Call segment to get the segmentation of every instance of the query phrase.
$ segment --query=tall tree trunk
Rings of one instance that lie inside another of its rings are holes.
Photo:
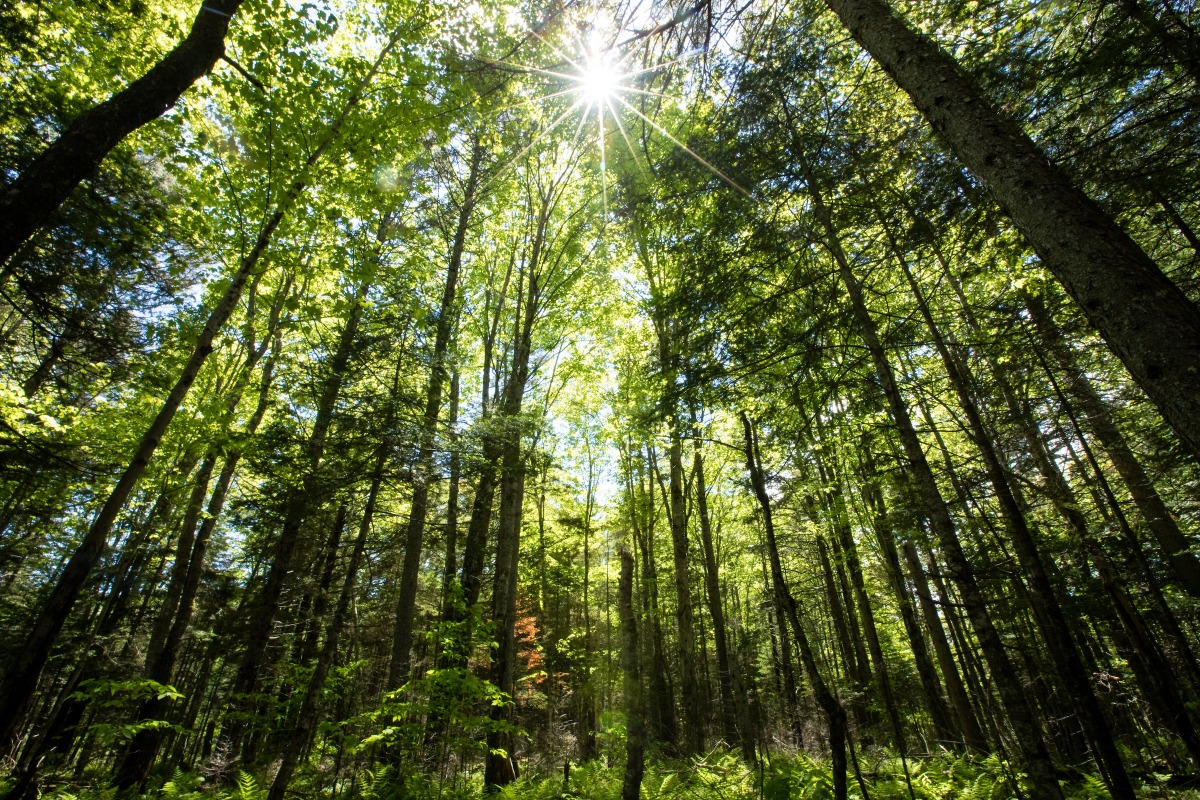
[[[428,506],[428,494],[434,471],[434,447],[439,418],[441,398],[446,376],[446,356],[454,324],[458,279],[473,209],[476,203],[476,192],[485,149],[478,140],[473,146],[469,171],[451,247],[443,293],[438,313],[433,352],[420,438],[420,448],[413,478],[413,494],[405,540],[405,554],[401,574],[388,684],[393,690],[407,680],[421,559]]]
[[[714,547],[711,521],[708,504],[703,459],[698,441],[694,450],[693,469],[697,508],[700,524],[705,570],[705,589],[713,630],[714,648],[716,652],[722,717],[722,728],[727,744],[732,747],[736,743],[740,743],[744,758],[751,763],[756,759],[754,741],[748,720],[738,721],[738,710],[745,706],[741,691],[735,696],[734,686],[741,683],[734,674],[738,664],[730,658],[727,636],[728,632],[720,590],[719,570]]]
[[[624,676],[624,693],[626,721],[626,760],[622,789],[622,800],[638,800],[644,768],[644,753],[646,745],[645,723],[643,713],[639,639],[636,620],[633,609],[633,580],[634,560],[629,551],[623,549],[620,554],[621,565],[618,586],[618,598],[619,616],[622,633],[621,663]]]
[[[40,610],[17,657],[10,665],[0,689],[0,750],[8,743],[33,692],[51,650],[89,575],[102,554],[113,524],[141,477],[167,429],[212,350],[215,340],[239,301],[246,283],[262,258],[276,230],[306,188],[309,173],[333,143],[351,113],[362,99],[365,89],[400,40],[398,32],[385,46],[370,69],[347,99],[339,115],[301,166],[295,178],[259,232],[254,245],[244,258],[198,335],[196,343],[178,379],[155,418],[139,442],[129,463],[62,572],[54,589]]]
[[[1032,610],[1061,683],[1068,691],[1087,736],[1093,743],[1097,763],[1113,796],[1122,800],[1134,800],[1134,792],[1109,725],[1096,698],[1072,630],[1063,611],[1031,529],[1000,461],[992,435],[984,423],[977,404],[968,387],[969,376],[949,348],[903,254],[885,226],[894,258],[904,275],[938,352],[968,424],[968,432],[981,456],[1008,534],[1028,583]]]
[[[283,800],[302,751],[316,730],[320,697],[330,670],[336,658],[341,632],[346,623],[356,584],[356,579],[371,526],[390,448],[389,443],[384,442],[377,448],[371,482],[351,555],[333,616],[329,621],[317,663],[306,687],[295,728],[285,734],[279,767],[267,796],[267,800]]]
[[[669,465],[670,507],[669,520],[672,537],[676,599],[677,640],[683,712],[683,756],[699,754],[703,749],[703,724],[701,716],[703,705],[696,669],[695,625],[689,573],[689,546],[681,435],[678,430],[672,430],[668,455]]]
[[[182,642],[190,625],[206,562],[207,549],[224,508],[225,501],[243,452],[240,448],[227,454],[190,553],[177,607],[161,646],[153,659],[147,658],[147,676],[165,685],[172,684]],[[133,737],[114,769],[114,780],[120,790],[143,786],[163,741],[163,731],[158,728],[143,728]],[[264,364],[259,386],[257,405],[242,432],[247,439],[255,434],[268,408],[276,361],[282,344],[272,322],[267,338],[272,344],[272,350]],[[137,721],[159,718],[163,710],[163,701],[154,698],[143,702],[137,713]]]
[[[905,541],[902,547],[907,565],[909,577],[913,584],[921,610],[947,690],[948,696],[958,725],[968,746],[981,752],[990,752],[990,747],[971,705],[969,695],[961,677],[952,651],[932,596],[924,568],[914,544],[910,541]]]
[[[762,470],[758,442],[751,421],[743,411],[741,417],[745,436],[747,465],[752,489],[760,506],[766,540],[773,590],[783,608],[800,649],[801,659],[818,704],[827,716],[835,800],[847,800],[847,728],[845,711],[820,674],[808,637],[801,623],[796,602],[786,584],[776,542],[769,495]]]
[[[980,179],[1122,362],[1193,455],[1200,456],[1200,311],[1112,219],[1057,168],[1018,125],[997,111],[952,59],[935,42],[911,29],[884,0],[825,0],[853,36],[910,97],[917,108],[965,166]]]
[[[44,225],[77,185],[95,172],[104,158],[125,136],[171,109],[185,91],[212,68],[225,53],[225,39],[231,19],[243,0],[202,0],[188,35],[144,75],[104,102],[90,108],[70,123],[56,141],[23,170],[14,182],[0,191],[0,265],[6,264],[23,242]]]
[[[1040,298],[1026,292],[1021,295],[1048,353],[1066,378],[1066,385],[1081,405],[1089,426],[1099,440],[1113,465],[1129,490],[1130,494],[1167,559],[1182,588],[1194,597],[1200,598],[1200,557],[1191,551],[1189,543],[1115,422],[1108,407],[1078,364]]]
[[[901,394],[876,326],[867,308],[862,288],[852,271],[823,198],[808,169],[804,164],[805,176],[816,217],[824,233],[824,244],[832,256],[847,292],[860,333],[869,352],[908,462],[908,469],[916,485],[951,575],[956,584],[997,686],[1020,748],[1023,762],[1030,779],[1032,797],[1036,800],[1062,800],[1056,770],[1023,687],[1018,679],[1001,638],[995,627],[973,570],[963,550],[948,510],[912,422],[908,405]]]
[[[515,635],[520,537],[526,475],[526,463],[522,445],[523,431],[518,423],[529,375],[533,327],[538,315],[540,300],[539,278],[554,193],[542,195],[528,259],[523,270],[527,286],[514,328],[512,364],[504,394],[503,413],[509,425],[503,436],[500,478],[500,500],[492,611],[497,643],[492,666],[492,679],[495,686],[510,698],[514,696],[517,657]],[[484,786],[494,788],[509,784],[517,778],[516,760],[511,751],[515,740],[509,733],[493,730],[487,735],[488,753],[485,764]],[[492,718],[497,721],[511,720],[511,707],[493,705]]]
[[[273,542],[268,569],[263,586],[249,607],[249,625],[245,636],[246,646],[235,677],[231,706],[237,708],[256,693],[286,581],[293,570],[293,559],[300,543],[303,526],[313,510],[320,507],[328,495],[321,469],[337,402],[346,380],[363,311],[363,301],[372,284],[374,268],[359,283],[350,299],[350,312],[340,332],[337,346],[329,360],[328,371],[321,380],[313,426],[304,445],[303,476],[298,486],[292,486],[288,494],[279,534]],[[235,759],[242,745],[246,726],[239,718],[230,720],[223,728],[222,736],[230,745]]]

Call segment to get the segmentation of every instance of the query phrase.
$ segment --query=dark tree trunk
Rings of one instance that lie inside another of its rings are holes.
[[[51,650],[89,575],[103,552],[112,526],[156,451],[160,441],[214,347],[215,340],[241,298],[246,283],[262,258],[276,230],[306,188],[309,172],[335,141],[343,125],[362,97],[364,90],[399,41],[397,33],[381,51],[375,63],[346,101],[339,116],[301,166],[295,178],[259,232],[257,238],[198,334],[196,343],[178,379],[149,428],[140,440],[131,460],[98,513],[80,545],[68,561],[54,589],[41,609],[17,658],[11,663],[0,690],[0,748],[7,744],[35,687]]]
[[[1040,298],[1025,292],[1022,297],[1046,349],[1066,379],[1066,384],[1081,406],[1089,426],[1101,443],[1170,564],[1181,587],[1192,596],[1200,599],[1200,559],[1190,549],[1188,540],[1180,530],[1174,518],[1117,426],[1108,407],[1078,364]]]
[[[738,709],[745,706],[742,692],[735,693],[734,687],[741,684],[735,672],[739,667],[729,654],[727,625],[720,591],[719,570],[714,547],[711,520],[709,512],[703,461],[698,442],[694,451],[693,468],[698,516],[700,520],[701,540],[704,558],[706,595],[713,628],[714,648],[716,652],[722,717],[722,730],[729,746],[740,743],[744,758],[751,763],[755,760],[754,738],[747,720],[738,723]]]
[[[952,519],[913,425],[908,405],[901,394],[877,328],[867,308],[862,288],[852,271],[823,198],[808,169],[803,166],[815,214],[825,236],[824,243],[834,260],[848,295],[859,330],[868,350],[908,462],[908,470],[919,492],[931,525],[987,660],[1018,742],[1031,785],[1033,800],[1062,800],[1056,770],[1023,687],[1014,671],[1003,641],[995,627],[973,569],[962,548]]]
[[[1087,736],[1092,740],[1098,765],[1112,794],[1121,800],[1134,800],[1134,791],[1107,721],[1092,689],[1089,678],[1091,671],[1086,668],[1031,529],[1009,481],[1005,466],[1001,464],[992,435],[985,425],[976,402],[968,387],[969,376],[949,348],[937,324],[904,256],[888,231],[889,243],[927,326],[968,424],[968,430],[981,456],[1008,535],[1029,585],[1029,595],[1034,616],[1062,685],[1068,690]]]
[[[626,722],[626,760],[622,790],[622,800],[638,800],[644,768],[644,753],[646,745],[646,731],[643,713],[639,636],[633,608],[633,581],[634,559],[628,550],[622,550],[620,554],[621,567],[618,588],[619,617],[622,633],[621,661],[624,677],[624,686]]]
[[[801,623],[796,602],[785,582],[775,536],[769,496],[762,470],[757,438],[749,418],[743,411],[741,415],[746,445],[746,457],[751,486],[760,507],[766,539],[773,591],[784,611],[800,649],[801,659],[818,704],[825,713],[828,721],[835,800],[847,800],[847,728],[845,711],[820,674],[808,637]]]
[[[170,110],[185,91],[212,68],[225,53],[225,39],[231,19],[243,0],[202,0],[188,36],[144,75],[104,102],[91,108],[72,121],[55,142],[29,165],[12,184],[0,191],[0,265],[6,264],[23,242],[45,223],[79,183],[95,173],[103,159],[126,135]]]
[[[458,279],[472,212],[476,203],[476,192],[485,149],[478,141],[473,147],[470,166],[451,247],[443,293],[437,317],[434,346],[421,431],[418,461],[414,469],[413,492],[405,538],[405,554],[401,573],[391,661],[389,668],[389,685],[393,690],[407,680],[426,518],[428,511],[428,494],[434,471],[434,446],[439,420],[441,399],[446,376],[446,357],[454,324]]]
[[[249,607],[249,625],[245,636],[246,646],[235,677],[232,705],[243,704],[258,690],[261,670],[264,663],[286,581],[293,570],[293,560],[301,539],[303,525],[313,510],[320,507],[328,495],[321,469],[335,408],[346,378],[362,315],[364,300],[373,280],[373,271],[359,282],[351,299],[350,313],[341,330],[337,347],[329,359],[328,372],[322,377],[313,425],[304,447],[304,473],[299,486],[293,486],[288,495],[280,531],[273,544],[267,573],[263,586]],[[229,742],[236,759],[246,727],[243,722],[232,720],[223,727],[222,737]]]
[[[948,54],[933,41],[910,28],[884,0],[826,0],[855,39],[911,98],[914,104],[964,165],[980,179],[1129,371],[1192,453],[1200,457],[1200,311],[1117,224],[1059,170],[1017,125],[994,108]]]
[[[346,623],[356,584],[356,578],[373,520],[378,495],[382,484],[389,448],[388,443],[383,443],[377,449],[370,487],[339,597],[325,633],[325,638],[315,668],[306,688],[295,727],[285,735],[279,767],[267,796],[268,800],[283,800],[303,749],[311,739],[317,727],[320,697],[330,670],[335,661],[342,628]]]

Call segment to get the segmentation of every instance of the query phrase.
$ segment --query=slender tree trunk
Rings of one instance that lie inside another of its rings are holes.
[[[389,675],[389,687],[393,689],[407,681],[421,559],[428,506],[428,494],[434,471],[434,446],[438,425],[442,392],[447,373],[445,361],[454,324],[458,279],[473,209],[477,200],[476,192],[485,150],[481,143],[476,142],[472,149],[471,162],[452,244],[435,332],[435,340],[420,439],[420,449],[413,479],[413,494],[405,540],[405,554],[402,568]]]
[[[498,526],[492,609],[497,645],[492,664],[494,685],[509,697],[514,697],[517,658],[515,632],[521,525],[526,475],[526,465],[522,445],[523,432],[518,424],[529,374],[533,327],[538,315],[540,299],[539,279],[543,249],[546,244],[553,194],[544,194],[533,234],[530,254],[525,267],[527,289],[515,323],[512,364],[505,390],[503,413],[510,426],[504,433],[502,449],[500,487],[501,493]],[[508,732],[490,731],[487,738],[488,754],[485,764],[484,786],[493,789],[513,782],[517,776],[516,762],[512,752],[514,738]],[[511,720],[511,707],[493,705],[492,718],[497,721]]]
[[[703,705],[696,669],[695,625],[689,573],[689,548],[681,435],[677,429],[671,432],[669,453],[670,523],[674,561],[674,580],[676,592],[676,604],[677,640],[683,711],[683,756],[699,754],[703,749],[703,726],[701,715]]]
[[[1117,426],[1108,407],[1079,366],[1041,299],[1025,292],[1022,298],[1050,355],[1066,378],[1066,385],[1081,405],[1089,426],[1101,443],[1170,564],[1182,588],[1194,597],[1200,598],[1200,557],[1190,550],[1189,542],[1180,530],[1174,518]]]
[[[622,800],[638,800],[644,769],[644,753],[646,745],[646,731],[643,710],[641,678],[639,660],[640,647],[636,620],[633,609],[633,580],[634,560],[629,551],[623,549],[620,554],[621,567],[618,588],[619,615],[622,634],[621,662],[624,676],[624,693],[626,721],[626,760],[622,790]]]
[[[170,110],[184,92],[211,69],[225,53],[225,39],[231,19],[243,0],[202,0],[188,35],[144,75],[110,98],[86,111],[70,123],[56,141],[23,170],[14,182],[0,191],[0,265],[7,263],[23,242],[44,225],[77,185],[95,173],[103,159],[128,134]]]
[[[1020,748],[1034,800],[1062,800],[1056,770],[1023,687],[1018,679],[1001,638],[995,627],[973,570],[963,551],[953,522],[913,425],[908,406],[901,394],[876,326],[867,308],[862,288],[852,271],[818,187],[805,165],[806,178],[816,217],[825,234],[824,243],[833,257],[848,294],[860,334],[866,344],[908,462],[908,469],[916,485],[951,575],[956,584],[997,686]]]
[[[1032,531],[1009,482],[1005,467],[1000,462],[992,434],[985,426],[977,405],[968,388],[968,378],[963,367],[950,351],[906,260],[888,231],[889,241],[896,261],[905,276],[968,423],[968,430],[981,456],[1008,534],[1029,585],[1031,606],[1039,629],[1061,682],[1072,699],[1087,737],[1092,740],[1098,765],[1113,795],[1121,800],[1134,800],[1134,792],[1108,723],[1096,698],[1073,633],[1059,602]]]
[[[718,566],[713,542],[712,527],[708,504],[703,460],[699,444],[696,442],[693,459],[693,468],[698,516],[700,520],[701,538],[705,569],[705,586],[710,616],[712,620],[714,647],[717,659],[722,718],[722,729],[727,742],[731,747],[739,741],[745,759],[749,762],[755,761],[754,740],[748,725],[739,725],[737,709],[744,699],[739,691],[736,701],[734,687],[739,682],[733,673],[737,668],[736,662],[730,659],[727,636],[727,625],[720,590]]]
[[[157,447],[205,362],[213,350],[215,339],[239,301],[247,281],[256,269],[276,230],[306,188],[309,172],[334,142],[344,124],[363,97],[364,91],[401,38],[398,32],[381,51],[375,62],[343,106],[341,113],[306,159],[283,197],[259,232],[254,245],[244,258],[198,335],[196,344],[178,379],[155,418],[139,442],[130,461],[78,547],[69,560],[51,594],[41,609],[17,658],[12,662],[0,688],[0,749],[9,742],[23,710],[33,692],[51,650],[89,575],[102,554],[113,524],[140,479]]]
[[[820,674],[808,637],[801,623],[796,602],[786,584],[779,557],[771,511],[770,500],[761,466],[761,457],[752,424],[748,416],[743,411],[741,415],[745,435],[747,464],[752,488],[760,506],[766,538],[773,590],[784,610],[800,649],[801,659],[818,703],[827,716],[835,800],[847,800],[847,731],[845,711]]]
[[[341,632],[346,623],[356,584],[356,578],[372,523],[390,447],[384,442],[377,449],[370,487],[338,601],[325,633],[325,638],[315,667],[306,688],[295,727],[285,735],[279,767],[267,796],[268,800],[283,800],[303,749],[312,737],[317,725],[320,699],[326,680],[336,658]]]
[[[884,0],[826,0],[855,39],[911,98],[914,104],[964,165],[980,179],[1129,371],[1193,455],[1200,456],[1200,311],[1117,224],[1059,170],[1018,126],[995,109],[949,55],[933,41],[910,28]]]
[[[460,393],[460,372],[456,369],[452,372],[449,408],[449,416],[447,422],[450,443],[448,496],[447,503],[445,555],[443,574],[442,598],[443,618],[448,620],[450,616],[448,611],[454,579],[457,569],[457,553],[461,467],[461,455],[459,451],[457,430]]]
[[[268,570],[262,588],[250,606],[245,650],[236,673],[231,704],[235,707],[256,693],[286,581],[293,570],[293,560],[301,539],[302,529],[312,510],[320,507],[328,495],[321,469],[335,408],[347,375],[363,311],[363,301],[372,283],[374,270],[360,281],[351,299],[350,312],[341,330],[337,347],[329,360],[328,371],[321,382],[313,426],[304,447],[304,473],[299,486],[293,486],[288,494],[280,531],[273,544]],[[235,757],[242,745],[246,726],[242,721],[232,720],[223,727],[222,737],[229,742]]]

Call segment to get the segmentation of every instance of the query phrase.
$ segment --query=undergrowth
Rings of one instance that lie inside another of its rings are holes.
[[[647,763],[640,800],[833,800],[833,785],[828,763],[802,755],[777,757],[761,765],[748,764],[732,752],[715,751],[703,757],[689,760],[657,759]],[[1014,783],[1018,778],[996,757],[968,759],[943,756],[909,760],[912,795],[918,800],[1003,800],[1020,797]],[[562,774],[526,776],[492,796],[498,800],[620,800],[624,766],[618,761],[610,766],[599,760],[571,766],[566,780]],[[482,795],[478,781],[451,786],[410,779],[402,790],[389,780],[386,769],[376,773],[360,775],[352,792],[339,793],[338,800],[455,800]],[[241,772],[231,786],[219,788],[207,784],[199,775],[179,770],[158,789],[146,795],[147,800],[266,800],[267,778]],[[900,760],[882,756],[862,763],[866,800],[911,800]],[[1139,781],[1138,796],[1147,800],[1200,800],[1200,788],[1169,788],[1166,776],[1151,775]],[[1096,776],[1083,776],[1063,784],[1065,800],[1102,800],[1110,795]],[[49,800],[118,800],[114,789],[49,790],[40,796]],[[849,798],[864,800],[863,789],[853,775],[849,777]],[[329,798],[328,791],[308,793],[300,786],[293,786],[292,797]]]

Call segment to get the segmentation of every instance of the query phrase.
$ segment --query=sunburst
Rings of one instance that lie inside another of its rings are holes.
[[[581,44],[573,56],[551,42],[534,28],[528,32],[543,43],[559,61],[552,69],[505,61],[502,66],[551,79],[552,90],[530,102],[552,102],[562,98],[569,99],[571,104],[548,124],[510,162],[511,166],[574,115],[579,114],[575,137],[581,145],[592,137],[584,132],[594,116],[604,212],[607,218],[607,134],[616,130],[640,171],[646,172],[622,119],[632,114],[675,145],[733,189],[749,197],[750,193],[708,160],[701,156],[630,101],[631,97],[652,97],[680,102],[680,98],[643,88],[646,77],[686,62],[706,51],[698,49],[648,67],[630,68],[625,50],[645,34],[640,34],[622,43],[604,45],[604,32],[609,26],[593,23],[586,45]]]

